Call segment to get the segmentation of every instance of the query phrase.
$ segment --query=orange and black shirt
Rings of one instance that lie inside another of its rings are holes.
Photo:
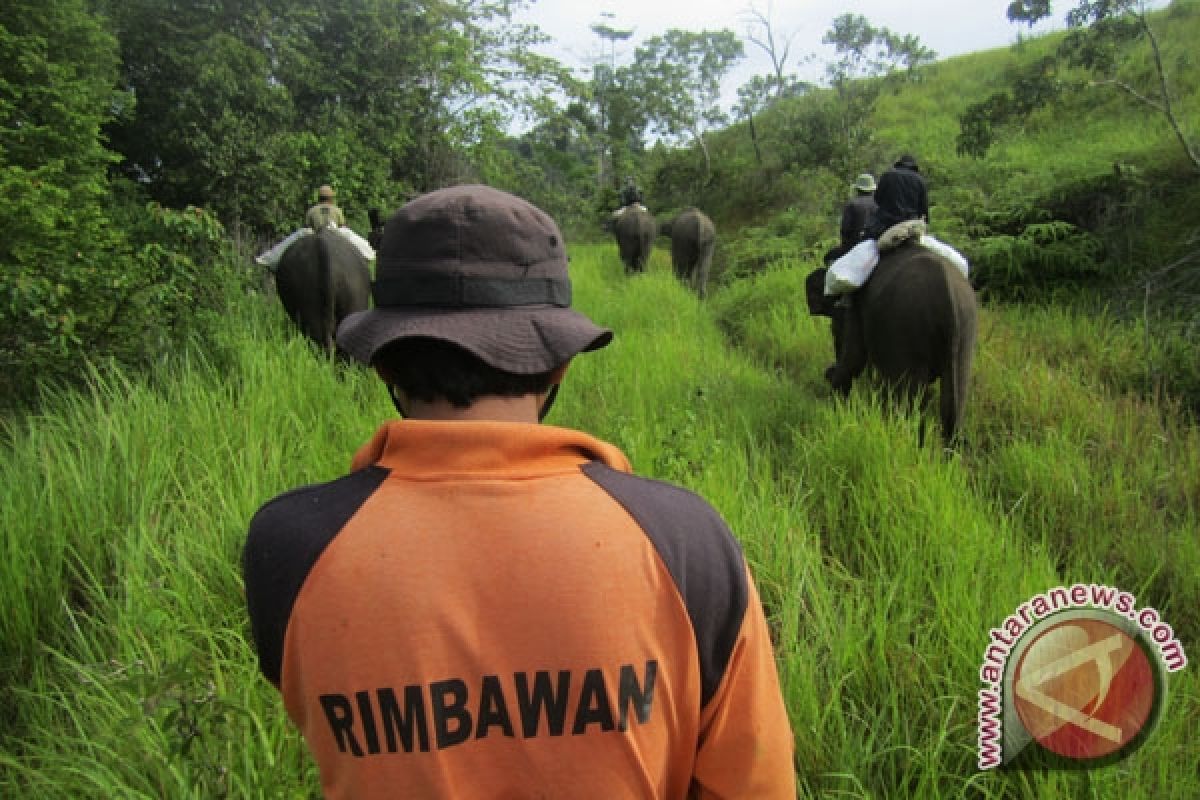
[[[544,425],[404,420],[387,424],[356,454],[350,475],[290,492],[264,504],[252,520],[243,558],[246,595],[258,659],[318,763],[324,792],[329,798],[794,798],[791,734],[762,607],[738,544],[719,515],[702,498],[675,486],[634,476],[619,450],[583,433]]]

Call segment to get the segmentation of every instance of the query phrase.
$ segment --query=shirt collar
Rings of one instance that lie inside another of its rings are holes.
[[[482,421],[393,420],[382,425],[370,440],[359,449],[352,461],[351,470],[358,470],[374,464],[390,469],[393,473],[424,479],[435,479],[440,476],[486,475],[500,477],[575,471],[584,463],[598,461],[620,471],[632,471],[627,458],[614,446],[580,431],[542,424]]]

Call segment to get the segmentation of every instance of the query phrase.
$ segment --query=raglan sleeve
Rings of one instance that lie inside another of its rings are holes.
[[[734,798],[796,798],[796,786],[793,762],[794,740],[780,685],[768,626],[756,586],[747,569],[748,595],[743,620],[723,677],[715,693],[702,712],[700,737],[690,797],[699,800],[730,800]]]
[[[701,681],[699,725],[689,798],[777,800],[796,797],[793,758],[794,741],[780,686],[771,638],[758,591],[737,539],[716,510],[696,494],[674,486],[591,464],[584,471],[625,508],[649,537],[670,574],[686,608],[693,629]]]

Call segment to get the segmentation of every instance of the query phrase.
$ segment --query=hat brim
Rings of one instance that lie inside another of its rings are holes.
[[[597,350],[609,344],[613,337],[612,331],[595,324],[584,315],[572,309],[552,306],[537,307],[448,309],[431,307],[377,308],[351,314],[342,321],[337,331],[336,344],[352,357],[370,366],[381,348],[398,341],[419,337],[439,339],[462,347],[496,369],[517,374],[540,374],[557,368],[581,352]]]

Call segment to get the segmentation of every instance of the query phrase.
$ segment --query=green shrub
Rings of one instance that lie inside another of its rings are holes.
[[[227,304],[227,298],[245,289],[250,275],[237,267],[219,222],[205,210],[191,207],[179,212],[153,204],[141,209],[119,208],[109,217],[97,206],[76,210],[72,219],[70,203],[57,204],[62,191],[32,187],[22,197],[30,218],[74,232],[74,242],[60,236],[27,236],[21,254],[0,277],[0,402],[5,407],[27,403],[38,384],[71,383],[82,380],[84,362],[99,364],[109,361],[141,368],[166,355],[184,340],[210,331]]]

